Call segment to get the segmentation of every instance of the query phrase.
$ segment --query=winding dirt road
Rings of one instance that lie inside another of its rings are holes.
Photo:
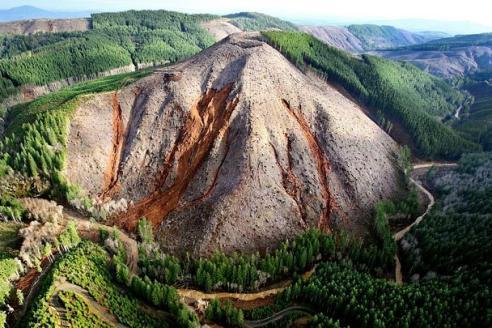
[[[284,290],[291,282],[289,279],[280,283],[276,287],[254,293],[229,293],[225,292],[213,293],[205,293],[197,290],[189,289],[178,289],[178,293],[181,299],[186,299],[188,304],[205,300],[218,299],[229,300],[243,308],[249,308],[248,304],[253,305],[260,301],[268,301],[273,300],[276,295]],[[91,222],[77,214],[69,210],[65,210],[64,215],[66,219],[73,219],[80,233],[86,237],[97,240],[99,237],[99,232],[101,228],[107,230],[111,233],[115,230],[119,232],[120,238],[125,246],[128,257],[128,264],[132,271],[137,275],[138,246],[136,241],[118,229],[100,224]],[[87,296],[88,294],[78,286],[64,284],[57,286],[58,290],[70,290],[82,295],[95,311],[102,317],[105,322],[116,324],[117,327],[124,328],[125,326],[119,324],[116,318],[110,314],[94,300]],[[432,194],[428,190],[423,187],[421,183],[413,178],[410,178],[410,182],[415,185],[418,190],[425,194],[429,201],[425,212],[417,218],[414,222],[403,229],[395,233],[393,237],[396,242],[402,239],[409,230],[414,226],[419,224],[429,212],[435,204],[435,200]],[[300,306],[292,306],[281,311],[268,318],[256,321],[247,321],[245,327],[261,327],[281,319],[290,313],[295,312],[299,312],[310,313],[308,308]],[[434,167],[457,167],[456,163],[427,162],[413,165],[413,169],[424,169]],[[401,264],[397,255],[395,257],[395,279],[398,284],[403,284],[403,279],[401,269]],[[302,275],[306,280],[314,273],[315,268],[314,268]]]
[[[421,183],[410,177],[409,179],[411,183],[418,187],[416,188],[425,194],[429,201],[426,209],[424,213],[418,217],[416,219],[413,223],[407,226],[403,229],[397,232],[393,235],[393,239],[397,242],[401,240],[410,230],[413,226],[418,225],[431,210],[435,203],[435,198],[428,190],[423,187]],[[453,168],[459,165],[455,163],[449,163],[427,162],[413,165],[413,170],[419,169],[423,169],[436,167],[444,167]],[[395,280],[397,284],[402,285],[403,283],[403,279],[401,267],[401,263],[397,253],[395,256]]]
[[[249,309],[248,304],[263,300],[274,299],[274,296],[284,291],[287,287],[291,285],[292,281],[289,279],[276,284],[278,287],[268,289],[253,293],[231,293],[227,292],[205,293],[201,291],[190,289],[178,289],[179,296],[183,299],[188,299],[195,303],[200,300],[204,300],[208,301],[213,299],[226,300],[233,302],[236,306],[245,309]],[[314,273],[316,268],[316,264],[312,269],[304,273],[302,276],[304,280],[309,279]]]

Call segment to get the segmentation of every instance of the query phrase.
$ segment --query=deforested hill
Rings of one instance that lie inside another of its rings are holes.
[[[329,46],[310,35],[297,32],[280,32],[272,31],[263,33],[269,42],[300,68],[316,71],[321,76],[329,81],[340,85],[356,99],[368,107],[370,116],[398,140],[402,143],[410,144],[419,156],[427,158],[436,158],[451,159],[459,157],[461,153],[477,149],[477,145],[467,141],[450,128],[442,123],[441,119],[458,108],[464,100],[464,94],[454,89],[444,81],[427,74],[410,64],[395,62],[364,54],[360,59],[347,53]]]
[[[40,33],[51,33],[72,32],[89,30],[91,26],[91,20],[88,18],[74,18],[72,19],[36,19],[24,20],[9,22],[0,22],[0,34],[17,35],[30,35]]]
[[[342,229],[364,234],[376,203],[383,199],[397,197],[403,188],[401,168],[397,165],[399,147],[387,134],[368,118],[356,103],[337,90],[302,72],[262,39],[260,33],[233,35],[193,57],[170,67],[157,69],[149,76],[134,82],[134,75],[118,79],[110,78],[73,87],[17,107],[8,115],[6,135],[0,151],[6,164],[28,176],[46,181],[50,195],[74,201],[79,206],[92,203],[83,197],[106,203],[120,204],[108,221],[133,232],[140,217],[145,217],[154,225],[157,240],[163,248],[176,253],[210,254],[215,250],[252,252],[265,249],[312,227],[328,231]]]
[[[381,51],[377,52],[378,55],[391,59],[409,62],[426,71],[434,75],[445,78],[452,78],[461,77],[476,73],[485,72],[490,72],[492,69],[492,33],[482,33],[484,34],[463,35],[435,40],[422,44]]]

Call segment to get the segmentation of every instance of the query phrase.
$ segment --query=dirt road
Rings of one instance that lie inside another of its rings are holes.
[[[416,219],[413,223],[407,226],[393,235],[393,239],[397,242],[403,238],[408,231],[414,226],[419,224],[430,211],[435,204],[435,198],[428,190],[423,187],[421,183],[417,181],[410,177],[410,182],[417,187],[417,189],[425,194],[429,201],[426,209],[424,213],[418,217]],[[436,167],[446,167],[451,168],[459,166],[455,163],[447,163],[430,162],[426,163],[415,164],[412,169],[422,169]],[[395,279],[396,283],[400,285],[403,284],[403,279],[401,267],[401,263],[397,254],[395,256]]]

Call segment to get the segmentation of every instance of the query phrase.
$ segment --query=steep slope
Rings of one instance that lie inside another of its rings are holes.
[[[66,174],[70,181],[79,185],[91,196],[106,200],[126,198],[131,204],[128,212],[114,217],[114,224],[133,230],[138,219],[145,215],[154,225],[160,245],[179,254],[185,251],[207,255],[217,248],[227,252],[235,250],[250,251],[272,247],[280,241],[314,225],[328,231],[339,228],[361,230],[376,201],[395,196],[399,189],[399,172],[394,163],[397,146],[391,138],[366,117],[359,107],[336,90],[317,80],[306,76],[287,61],[281,54],[259,39],[259,33],[233,35],[185,62],[157,71],[152,75],[117,92],[97,95],[76,111],[70,127]]]
[[[428,158],[452,160],[457,158],[464,152],[468,152],[478,149],[478,145],[469,142],[441,122],[442,118],[456,111],[464,100],[464,95],[446,82],[423,72],[412,65],[366,55],[358,57],[329,46],[308,34],[296,32],[270,31],[262,33],[271,44],[293,62],[304,70],[312,70],[328,81],[341,86],[356,99],[368,107],[367,113],[400,143],[409,145],[420,158]]]

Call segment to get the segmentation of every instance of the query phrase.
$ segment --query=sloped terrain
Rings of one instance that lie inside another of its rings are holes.
[[[66,172],[70,181],[79,185],[91,196],[106,200],[124,198],[130,202],[129,211],[114,218],[114,224],[133,230],[139,218],[145,216],[154,224],[160,244],[173,251],[206,254],[217,248],[225,251],[265,249],[310,227],[316,226],[328,231],[339,227],[359,229],[378,200],[395,196],[399,187],[399,173],[394,164],[397,145],[353,103],[336,90],[301,73],[274,49],[258,39],[260,34],[234,34],[189,60],[162,70],[118,92],[97,95],[77,110],[71,123],[68,147],[68,165],[78,172]]]
[[[361,41],[365,50],[369,50],[389,48],[419,44],[432,40],[436,38],[435,34],[427,33],[421,34],[408,31],[391,26],[383,25],[362,24],[358,25],[348,25],[347,30]]]
[[[462,35],[430,41],[423,44],[410,46],[376,53],[387,58],[409,62],[434,75],[446,78],[460,77],[474,73],[489,72],[492,70],[492,33],[480,33],[482,34]]]
[[[331,46],[344,50],[355,53],[363,52],[364,50],[361,40],[354,36],[348,29],[344,27],[328,26],[314,26],[308,25],[299,27],[302,31],[312,35]]]
[[[439,33],[428,32],[418,33],[411,32],[391,26],[383,26],[367,24],[351,25],[346,27],[328,26],[301,26],[300,30],[310,34],[329,45],[340,49],[354,53],[360,53],[371,50],[391,48],[420,44],[443,36]]]
[[[209,34],[213,35],[216,40],[219,41],[231,34],[241,32],[241,29],[231,23],[229,19],[225,18],[218,18],[220,19],[215,19],[207,21],[201,23],[201,25]]]
[[[41,19],[25,20],[10,22],[0,23],[0,34],[29,35],[39,33],[56,33],[65,32],[86,31],[91,28],[91,23],[90,19],[84,18],[78,18],[76,19]]]
[[[380,51],[375,54],[394,60],[405,61],[411,63],[429,73],[444,78],[461,77],[474,72],[481,71],[487,71],[492,69],[492,47],[488,46],[472,46],[468,47],[455,48],[448,50],[430,50],[408,49],[389,51]]]

